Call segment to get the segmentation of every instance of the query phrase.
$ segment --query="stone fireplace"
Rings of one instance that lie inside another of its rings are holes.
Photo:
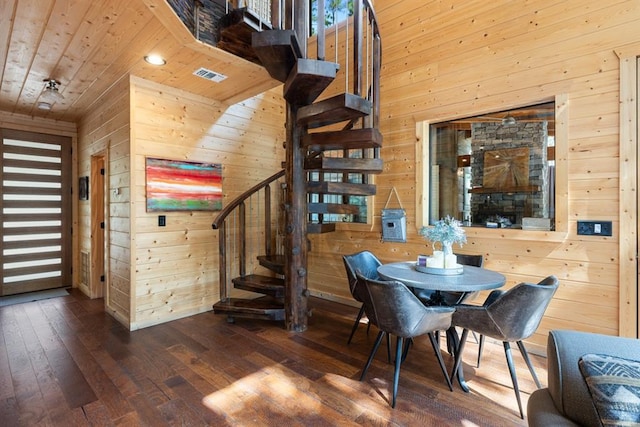
[[[506,218],[513,224],[522,224],[522,217],[549,218],[549,169],[547,155],[547,122],[521,122],[511,125],[504,125],[500,122],[492,123],[472,123],[471,138],[471,214],[473,223],[481,224],[499,217]]]

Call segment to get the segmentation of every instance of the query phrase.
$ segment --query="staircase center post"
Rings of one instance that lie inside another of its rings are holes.
[[[307,305],[307,255],[308,251],[306,242],[307,228],[307,210],[305,183],[304,154],[302,147],[302,128],[297,123],[297,108],[287,102],[287,120],[286,131],[287,135],[285,176],[287,184],[285,218],[286,223],[285,232],[285,249],[287,253],[285,265],[285,322],[288,331],[301,332],[307,329],[308,312]]]

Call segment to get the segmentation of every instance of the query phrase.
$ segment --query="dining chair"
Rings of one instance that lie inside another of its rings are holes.
[[[440,349],[436,341],[434,331],[445,330],[450,327],[455,308],[443,306],[425,306],[403,283],[396,281],[385,281],[369,279],[357,273],[357,277],[363,284],[360,295],[367,315],[372,323],[377,326],[380,330],[360,377],[360,382],[364,379],[382,340],[384,336],[395,335],[397,339],[393,383],[393,392],[391,406],[395,408],[399,380],[400,366],[404,358],[403,353],[407,353],[403,343],[424,334],[428,336],[449,389],[453,391],[451,381],[447,373]]]
[[[380,279],[376,268],[382,264],[374,254],[366,250],[349,255],[344,255],[343,260],[349,285],[350,292],[355,300],[362,303],[362,299],[359,295],[358,288],[359,288],[357,280],[356,271],[359,271],[364,277],[372,279]],[[364,313],[364,305],[361,306],[347,343],[350,344]],[[368,324],[367,330],[370,328]]]
[[[451,325],[463,328],[463,332],[456,355],[454,366],[451,376],[452,381],[454,379],[461,361],[461,357],[469,330],[474,331],[482,336],[487,336],[502,341],[509,370],[517,400],[521,418],[524,418],[518,384],[510,346],[510,342],[516,342],[519,349],[538,388],[540,384],[523,342],[536,331],[549,304],[559,285],[558,279],[554,276],[549,276],[536,284],[521,283],[504,292],[496,291],[489,295],[490,301],[480,306],[463,304],[456,306]]]
[[[444,291],[440,291],[440,297],[444,305],[453,306],[473,299],[477,296],[478,292],[466,292]],[[481,268],[484,262],[484,258],[482,254],[461,254],[455,253],[458,264],[472,266]],[[422,302],[428,303],[431,299],[435,291],[431,290],[415,289],[414,292]],[[477,338],[474,332],[477,342],[481,343],[482,337]],[[479,349],[478,362],[478,367],[479,365],[481,348]],[[449,342],[447,342],[449,352],[452,353]],[[439,333],[436,333],[436,337],[439,341]]]

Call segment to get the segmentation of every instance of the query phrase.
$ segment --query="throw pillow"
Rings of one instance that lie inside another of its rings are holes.
[[[640,360],[631,360],[603,354],[585,354],[579,361],[579,368],[585,380],[603,426],[640,426]]]

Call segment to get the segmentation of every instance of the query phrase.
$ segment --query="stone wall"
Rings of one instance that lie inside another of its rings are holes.
[[[482,223],[496,215],[507,218],[514,224],[521,224],[524,217],[549,218],[549,206],[547,146],[547,122],[517,123],[513,125],[506,125],[498,123],[478,123],[472,125],[472,136],[471,183],[472,189],[479,189],[471,197],[471,208],[473,223]],[[527,147],[529,152],[528,175],[528,187],[539,188],[539,191],[528,191],[524,188],[513,188],[509,191],[487,192],[484,187],[485,159],[485,153],[494,150],[508,150]]]
[[[224,1],[218,0],[167,0],[175,12],[185,25],[197,39],[212,46],[216,46],[218,41],[218,25],[220,18],[226,14],[226,6]]]

